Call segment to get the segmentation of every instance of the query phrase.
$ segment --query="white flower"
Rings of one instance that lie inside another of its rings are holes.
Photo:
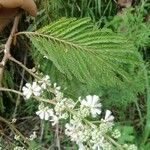
[[[95,95],[93,96],[90,95],[86,96],[86,99],[83,99],[81,102],[81,107],[85,106],[89,108],[90,110],[90,114],[91,112],[92,117],[96,117],[98,115],[96,114],[101,114],[101,105],[102,107],[101,103],[98,103],[99,99],[99,97]]]
[[[83,143],[79,142],[81,143],[78,143],[78,150],[86,150],[85,145],[84,147]]]
[[[44,120],[48,120],[51,121],[53,126],[58,123],[59,119],[54,113],[54,110],[49,108],[50,107],[45,107],[43,103],[40,104],[38,109],[40,110],[35,113],[40,117],[40,119]]]
[[[15,135],[14,138],[15,140],[19,141],[20,140],[20,136],[19,135]]]
[[[108,122],[104,122],[102,121],[99,126],[100,131],[102,135],[106,134],[107,132],[112,130],[112,128],[113,124]]]
[[[64,113],[60,115],[59,114],[59,119],[67,119],[69,116],[70,115],[66,112]]]
[[[114,116],[110,114],[112,114],[113,113],[109,110],[106,110],[104,121],[107,122],[113,122],[114,118]]]
[[[91,127],[88,126],[84,124],[83,123],[76,120],[71,119],[69,124],[68,122],[65,126],[65,134],[70,137],[71,141],[77,142],[76,143],[79,147],[79,149],[84,150],[85,147],[85,150],[87,150],[86,145],[83,145],[83,143],[87,142],[89,140],[91,131]]]
[[[102,145],[103,147],[103,142],[102,141],[98,141],[100,142],[96,142],[92,147],[92,150],[103,150]]]
[[[60,92],[61,87],[56,85],[58,84],[56,83],[54,83],[53,86],[54,86],[54,90],[57,97],[57,94],[61,93]]]
[[[37,138],[36,132],[34,130],[33,134],[30,135],[29,140],[31,141]]]
[[[98,143],[102,143],[104,139],[104,138],[101,132],[101,128],[100,130],[97,126],[93,126],[91,132],[91,137],[90,142],[95,144]]]
[[[51,117],[50,121],[52,122],[52,126],[56,125],[58,123],[59,119],[56,115],[53,114]]]
[[[36,83],[38,82],[33,82],[32,86],[30,83],[26,83],[24,87],[22,88],[24,97],[27,99],[29,99],[30,98],[32,94],[36,96],[40,96],[41,92],[41,87]]]
[[[133,143],[132,145],[129,145],[128,150],[138,150],[137,145],[136,147]]]
[[[53,109],[51,109],[48,107],[44,107],[44,105],[42,102],[39,106],[39,111],[36,112],[36,114],[41,118],[39,119],[45,120],[49,120],[50,117],[54,115]]]
[[[46,89],[46,86],[49,85],[50,86],[51,85],[50,81],[50,77],[47,75],[44,77],[43,77],[41,81],[38,81],[38,82],[41,86],[41,88]]]
[[[13,149],[16,150],[25,150],[25,148],[23,147],[17,146]]]
[[[62,99],[56,103],[55,107],[54,108],[55,111],[57,115],[61,116],[62,114],[63,112],[64,114],[65,109],[68,108],[73,109],[74,105],[75,107],[75,102],[71,99],[63,98],[65,99]]]
[[[77,117],[80,118],[84,118],[90,115],[90,109],[86,107],[83,105],[81,105],[79,110],[78,113]]]
[[[129,145],[128,144],[124,144],[123,147],[125,150],[138,150],[137,146],[133,144]]]
[[[65,107],[63,99],[62,101],[56,103],[55,107],[54,108],[55,111],[58,115],[61,114],[62,111],[64,111]]]
[[[84,129],[85,129],[82,123],[74,121],[75,120],[71,120],[69,124],[68,122],[65,126],[66,130],[65,128],[65,134],[70,137],[71,141],[73,141],[77,143],[78,145],[78,143],[82,143],[85,139],[83,138],[84,136]]]
[[[15,118],[13,118],[11,122],[12,123],[16,123],[17,119]]]
[[[48,58],[45,54],[44,57],[43,58],[49,59]]]
[[[22,88],[23,92],[23,94],[27,100],[28,99],[31,97],[32,93],[32,85],[30,83],[26,83],[24,87]]]
[[[121,134],[119,130],[118,129],[114,129],[116,130],[112,133],[112,137],[115,137],[113,138],[117,139],[122,136],[121,135]]]

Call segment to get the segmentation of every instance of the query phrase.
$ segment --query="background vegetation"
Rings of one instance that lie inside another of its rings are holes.
[[[49,75],[53,83],[55,82],[60,85],[67,97],[76,98],[80,96],[84,97],[88,94],[96,94],[102,98],[104,107],[111,110],[116,118],[118,128],[121,128],[123,134],[122,141],[133,142],[137,144],[141,150],[148,150],[150,147],[149,137],[150,133],[150,69],[150,52],[150,3],[145,0],[133,1],[131,7],[121,6],[114,0],[45,0],[41,1],[37,0],[36,3],[38,7],[38,14],[36,18],[32,18],[23,13],[19,26],[19,31],[26,31],[19,33],[16,44],[11,48],[11,55],[24,64],[30,69]],[[30,100],[26,102],[19,95],[6,92],[1,92],[0,105],[1,116],[10,122],[13,118],[17,118],[16,127],[27,138],[34,130],[40,135],[40,129],[39,127],[41,123],[38,118],[34,115],[38,105],[35,101]],[[34,79],[17,65],[10,61],[7,65],[4,73],[3,86],[7,88],[15,89],[21,91],[23,84]],[[2,148],[5,144],[5,149],[13,149],[14,145],[19,144],[14,140],[14,136],[10,129],[11,125],[0,119],[0,141]],[[50,128],[49,124],[45,122],[44,129],[44,134],[42,138],[31,143],[33,149],[54,149],[56,145],[53,145],[54,137],[54,132],[49,132]],[[65,137],[63,131],[61,134],[62,138],[61,143],[63,149],[76,149],[75,145],[69,143],[68,139]],[[9,34],[10,25],[0,36],[1,50]],[[88,51],[90,46],[90,51]]]

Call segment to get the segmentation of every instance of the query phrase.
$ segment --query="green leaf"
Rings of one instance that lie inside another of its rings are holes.
[[[63,18],[53,23],[35,32],[23,32],[19,34],[24,34],[29,37],[32,43],[38,51],[42,55],[47,57],[48,60],[51,60],[58,70],[65,75],[70,79],[76,77],[80,81],[84,83],[96,84],[98,83],[102,85],[119,85],[125,81],[129,82],[132,81],[132,77],[130,75],[130,71],[128,70],[128,66],[132,66],[133,69],[138,63],[138,56],[134,49],[132,43],[125,38],[121,36],[107,30],[99,30],[94,28],[89,18],[84,18],[80,19],[72,18],[67,19]]]
[[[128,143],[129,142],[130,143],[131,142],[132,144],[135,138],[134,135],[134,130],[132,126],[122,126],[124,127],[120,126],[119,129],[120,133],[121,131],[121,137],[117,140],[119,140],[119,143],[123,144],[124,143]]]

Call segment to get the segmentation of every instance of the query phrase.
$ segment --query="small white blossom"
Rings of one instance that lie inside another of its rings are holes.
[[[42,57],[47,59],[49,58],[45,55]]]
[[[38,82],[41,86],[42,89],[46,89],[47,85],[51,86],[49,85],[51,85],[50,81],[50,77],[47,75],[44,77],[43,77],[41,81],[38,81]]]
[[[74,105],[75,107],[75,102],[71,99],[69,99],[65,98],[57,102],[54,108],[54,109],[56,113],[60,119],[64,119],[62,118],[67,119],[68,118],[68,114],[66,113],[65,109],[69,109],[67,108],[72,109],[73,109]]]
[[[84,118],[90,115],[90,111],[89,108],[85,107],[82,105],[80,107],[80,111],[79,109],[77,117],[80,118]]]
[[[71,120],[69,124],[68,122],[65,126],[66,130],[65,128],[65,134],[70,137],[71,141],[73,141],[77,143],[78,145],[78,143],[82,143],[85,139],[83,138],[84,134],[83,134],[85,129],[82,123],[78,122],[77,124],[74,120]]]
[[[84,106],[90,109],[90,114],[91,112],[92,117],[96,117],[98,115],[96,114],[101,114],[101,105],[102,107],[101,103],[98,103],[99,99],[99,97],[95,95],[93,96],[90,95],[86,96],[86,99],[83,99],[81,102],[81,107],[85,107]]]
[[[121,134],[119,130],[117,129],[112,133],[112,137],[115,137],[113,138],[117,139],[122,136],[121,135]]]
[[[23,94],[27,100],[28,99],[31,97],[32,93],[32,85],[30,83],[26,83],[24,87],[22,88],[23,92]]]
[[[45,107],[43,103],[40,104],[38,109],[40,110],[35,113],[41,118],[39,119],[45,120],[49,120],[50,117],[54,115],[53,109],[48,108],[50,107]]]
[[[58,90],[56,94],[55,92],[55,98],[57,102],[58,102],[62,101],[63,97],[63,93],[59,91]]]
[[[78,145],[78,150],[86,150],[86,147],[82,144],[84,143],[79,142],[81,143],[76,144]]]
[[[65,107],[63,99],[62,101],[56,103],[55,107],[54,108],[54,109],[58,115],[61,114],[62,111],[64,111]]]
[[[30,135],[29,140],[31,141],[37,138],[37,135],[35,131],[34,130],[33,134]]]
[[[27,150],[23,147],[17,146],[13,149],[16,150]]]
[[[90,139],[91,143],[97,143],[101,142],[102,144],[102,142],[104,139],[104,138],[101,132],[101,128],[100,130],[97,126],[93,126],[92,128],[91,135],[91,141]]]
[[[112,144],[109,143],[105,141],[105,143],[103,143],[103,150],[113,150],[114,149],[112,145]]]
[[[26,83],[24,87],[22,88],[23,94],[26,99],[29,99],[33,93],[34,96],[40,96],[41,92],[41,87],[36,83],[38,82],[33,82],[32,86],[30,83]]]
[[[12,123],[16,123],[17,119],[15,118],[13,118],[11,122]]]
[[[136,147],[133,143],[131,146],[130,144],[127,150],[138,150],[137,145]]]
[[[100,133],[103,135],[107,133],[108,131],[112,129],[112,126],[110,125],[113,125],[105,122],[102,122],[99,126]]]
[[[125,150],[138,150],[137,146],[133,144],[132,145],[124,144],[123,147]]]
[[[113,116],[111,111],[110,110],[106,110],[104,121],[107,122],[113,122],[114,118],[114,116]]]
[[[44,120],[48,120],[51,121],[53,126],[58,123],[59,119],[59,117],[54,114],[54,110],[49,108],[47,105],[46,108],[43,103],[40,104],[38,109],[40,110],[35,113],[40,117],[40,119]]]
[[[66,111],[65,113],[62,113],[59,117],[59,119],[66,119],[70,116],[69,115]]]
[[[58,123],[59,119],[56,115],[53,114],[51,117],[50,121],[52,122],[52,126],[56,125]]]
[[[56,83],[54,83],[53,86],[54,86],[55,94],[57,95],[60,91],[61,87],[56,85],[58,84]]]
[[[15,140],[19,141],[20,140],[20,136],[19,135],[15,135],[14,138]]]
[[[103,145],[103,140],[102,142],[100,138],[99,142],[97,142],[92,146],[92,150],[103,150],[103,148],[102,148],[104,144]]]

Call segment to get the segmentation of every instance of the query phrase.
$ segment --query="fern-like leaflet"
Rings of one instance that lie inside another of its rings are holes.
[[[95,29],[89,18],[75,19],[77,18],[63,18],[53,23],[49,25],[40,29],[35,32],[21,32],[18,34],[24,34],[30,39],[32,43],[35,47],[42,55],[47,57],[47,59],[51,60],[60,72],[66,75],[70,79],[75,77],[79,80],[84,83],[89,82],[92,84],[97,83],[104,85],[120,84],[124,81],[132,81],[128,67],[133,68],[138,64],[138,55],[133,46],[132,43],[122,36],[112,32],[109,30],[103,30]]]

